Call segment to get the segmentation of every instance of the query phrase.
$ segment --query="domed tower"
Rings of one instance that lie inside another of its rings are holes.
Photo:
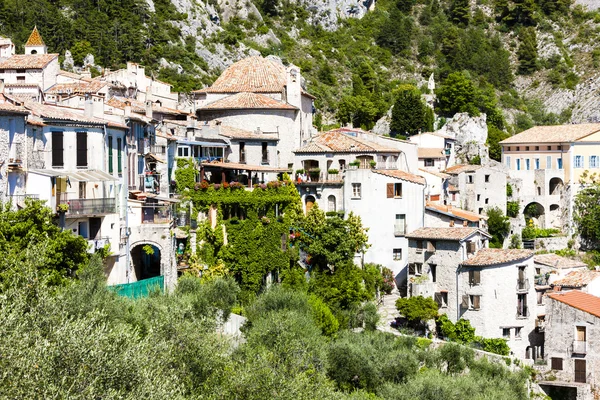
[[[35,26],[25,45],[25,54],[28,55],[43,54],[47,54],[47,47],[44,42],[36,26]]]

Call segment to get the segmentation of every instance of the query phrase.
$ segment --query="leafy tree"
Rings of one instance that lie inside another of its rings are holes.
[[[574,215],[573,219],[576,225],[579,234],[585,247],[592,249],[596,249],[600,240],[600,183],[592,182],[585,187],[579,190],[575,198],[574,209]]]
[[[488,136],[486,142],[487,146],[488,144],[490,158],[496,161],[501,161],[502,151],[501,145],[498,143],[503,140],[507,139],[510,135],[497,128],[493,126],[488,126]]]
[[[419,325],[437,317],[439,305],[431,297],[415,296],[408,298],[399,298],[396,302],[396,307],[401,315],[403,315],[412,325]]]
[[[522,28],[519,36],[520,42],[519,48],[517,54],[519,61],[519,73],[527,75],[535,72],[538,68],[537,38],[535,29],[531,26],[526,28]]]
[[[453,23],[458,24],[462,26],[468,26],[470,19],[470,2],[467,0],[452,0],[450,7],[450,17]]]
[[[469,320],[459,319],[455,324],[450,321],[445,313],[437,318],[436,323],[438,331],[448,340],[464,344],[472,343],[475,339],[475,328],[472,327]]]
[[[508,201],[507,203],[506,212],[507,216],[511,218],[515,218],[518,216],[520,209],[520,205],[518,201]]]
[[[85,58],[88,54],[94,54],[94,52],[91,43],[88,41],[84,40],[75,42],[71,49],[71,51],[75,65],[82,66]]]
[[[496,207],[492,207],[487,210],[488,224],[488,232],[492,235],[492,239],[490,243],[490,247],[502,248],[504,240],[510,231],[510,223],[508,219],[500,208]]]
[[[377,117],[379,111],[367,96],[344,96],[338,107],[337,117],[342,124],[352,123],[353,126],[357,127],[361,127],[365,129],[370,129],[375,123],[376,115]]]
[[[395,54],[400,54],[408,50],[412,42],[412,38],[415,30],[414,23],[411,17],[402,14],[400,10],[394,8],[381,26],[380,30],[376,37],[377,44],[388,49]]]
[[[476,89],[470,79],[462,73],[458,72],[454,72],[449,75],[440,87],[436,89],[437,101],[437,108],[441,114],[450,117],[457,113],[465,112],[472,116],[479,115],[479,111],[475,103],[476,99]]]
[[[433,131],[433,112],[425,103],[422,99],[420,92],[413,87],[402,90],[398,93],[392,111],[392,117],[390,127],[391,132],[393,136],[399,135],[406,136],[414,135],[420,132],[429,132]]]

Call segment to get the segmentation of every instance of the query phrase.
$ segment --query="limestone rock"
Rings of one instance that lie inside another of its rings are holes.
[[[455,157],[458,163],[464,162],[466,163],[474,157],[479,155],[482,164],[486,164],[489,160],[489,153],[486,144],[488,133],[485,114],[475,117],[471,117],[466,113],[456,113],[452,119],[448,120],[444,126],[436,132],[455,138]]]
[[[72,71],[74,67],[74,61],[71,53],[68,49],[67,51],[66,49],[65,56],[63,63],[63,69],[67,71]]]
[[[375,125],[371,130],[374,133],[381,135],[389,135],[390,133],[390,128],[392,113],[392,108],[394,107],[391,107],[386,114],[377,121]]]
[[[95,66],[95,59],[93,55],[94,54],[87,54],[83,61],[83,66],[84,68],[93,67]]]

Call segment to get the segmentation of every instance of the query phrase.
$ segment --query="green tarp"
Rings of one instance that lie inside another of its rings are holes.
[[[147,297],[151,291],[156,290],[164,291],[164,276],[158,276],[151,278],[145,279],[140,281],[127,284],[122,284],[111,286],[110,285],[110,289],[115,291],[118,295],[131,298],[136,298]]]

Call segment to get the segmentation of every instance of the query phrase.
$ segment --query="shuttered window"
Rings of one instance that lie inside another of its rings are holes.
[[[87,132],[76,132],[76,141],[77,139],[76,146],[77,151],[76,158],[76,163],[77,167],[88,167],[87,146]]]
[[[563,370],[563,360],[562,358],[558,358],[555,357],[551,358],[551,369],[554,370]]]
[[[108,172],[112,174],[113,172],[113,140],[112,136],[109,136],[108,139]]]
[[[392,183],[388,183],[386,187],[386,194],[387,198],[393,198],[394,196],[394,184]]]
[[[63,132],[52,132],[52,167],[64,167],[64,158],[63,151],[64,153],[63,140]]]
[[[480,283],[480,271],[476,270],[470,270],[469,273],[469,284],[473,286],[474,285],[479,285]]]
[[[462,298],[461,307],[465,309],[468,309],[469,307],[469,295],[463,295]]]
[[[117,171],[120,175],[122,172],[122,140],[121,138],[117,138],[117,168],[118,166]]]
[[[474,310],[479,310],[480,308],[480,302],[481,296],[479,295],[471,295],[470,298],[471,304],[471,308]]]

